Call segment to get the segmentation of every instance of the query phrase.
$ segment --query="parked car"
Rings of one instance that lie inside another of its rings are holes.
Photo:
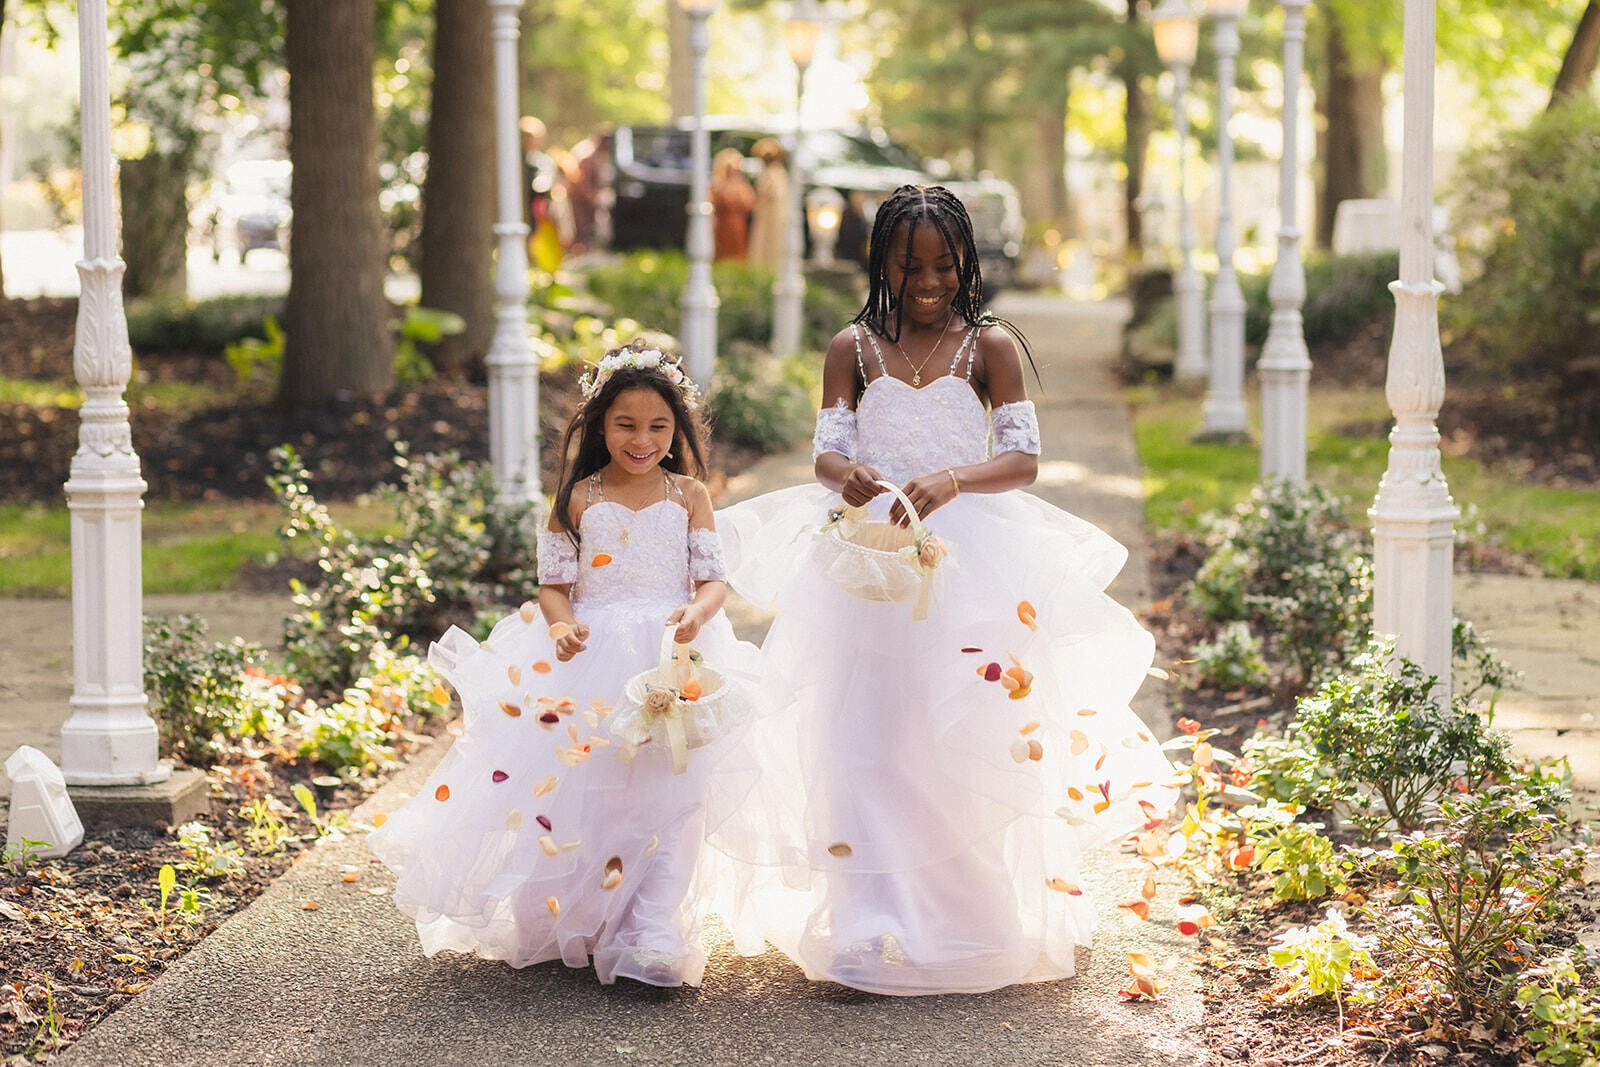
[[[983,177],[975,180],[943,182],[949,189],[962,199],[972,220],[986,292],[993,294],[1015,285],[1024,232],[1024,221],[1017,192],[1012,182],[994,177]]]
[[[612,207],[612,247],[618,249],[682,247],[685,242],[691,157],[691,125],[687,121],[674,126],[622,126],[616,130],[613,142],[614,192]],[[842,204],[856,203],[869,225],[876,206],[894,187],[930,180],[918,158],[877,131],[820,129],[804,131],[801,157],[808,174],[807,196],[820,189],[833,189]],[[766,123],[715,118],[709,120],[711,155],[726,147],[734,147],[747,157],[757,140],[772,136],[786,142],[792,129]],[[750,177],[755,178],[760,166],[751,159]],[[807,233],[807,247],[812,245],[812,235]]]

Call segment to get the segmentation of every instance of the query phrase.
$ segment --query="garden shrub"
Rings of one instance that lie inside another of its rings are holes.
[[[1508,738],[1490,727],[1462,699],[1442,708],[1435,699],[1436,678],[1409,659],[1395,656],[1391,643],[1373,642],[1344,671],[1325,680],[1314,694],[1299,700],[1294,727],[1324,759],[1337,782],[1336,797],[1350,807],[1353,820],[1371,835],[1391,823],[1404,833],[1422,826],[1432,806],[1454,788],[1474,788],[1492,778],[1510,774]]]
[[[1341,1016],[1344,992],[1348,986],[1359,989],[1361,980],[1377,975],[1370,951],[1377,945],[1375,939],[1352,932],[1342,911],[1330,906],[1323,921],[1313,925],[1291,927],[1280,934],[1277,943],[1269,951],[1269,958],[1274,966],[1284,971],[1291,984],[1281,996],[1288,1000],[1331,996],[1340,1004]]]
[[[206,641],[207,624],[196,616],[180,615],[174,618],[145,618],[144,683],[152,716],[158,724],[162,754],[189,764],[209,762],[243,736],[272,737],[283,728],[283,707],[293,696],[293,684],[267,675],[262,666],[266,658],[265,650],[237,638],[224,644]]]
[[[1260,839],[1257,851],[1257,870],[1275,874],[1274,895],[1279,900],[1309,901],[1344,892],[1346,881],[1332,841],[1318,832],[1321,824],[1289,824]]]
[[[1323,757],[1306,739],[1303,733],[1292,726],[1282,737],[1258,732],[1244,743],[1241,755],[1251,768],[1251,788],[1267,798],[1300,807],[1325,810],[1332,808],[1337,796],[1338,781],[1328,769]]]
[[[1534,801],[1514,787],[1496,786],[1445,799],[1439,819],[1432,826],[1396,838],[1388,850],[1360,854],[1359,862],[1380,881],[1396,877],[1399,883],[1392,899],[1374,901],[1367,914],[1398,958],[1396,978],[1426,992],[1446,995],[1463,1015],[1500,1012],[1513,995],[1512,979],[1561,912],[1560,890],[1582,879],[1583,849],[1563,846],[1563,819],[1539,810]]]
[[[1393,319],[1395,302],[1388,287],[1398,276],[1398,252],[1383,252],[1346,255],[1312,253],[1304,259],[1306,294],[1301,310],[1303,332],[1308,348],[1339,347],[1355,339],[1369,323],[1378,318]],[[1249,344],[1264,345],[1270,328],[1270,274],[1241,276],[1240,283],[1246,302],[1246,339]]]
[[[688,275],[688,262],[680,252],[649,251],[632,253],[617,264],[597,267],[588,274],[589,290],[618,313],[626,315],[652,330],[678,335],[680,328],[680,302]],[[721,304],[717,315],[719,348],[741,341],[764,347],[770,344],[773,325],[773,271],[747,263],[721,263],[713,265],[713,282]],[[824,351],[834,334],[854,316],[863,301],[852,292],[829,284],[826,275],[809,276],[802,311],[802,350]]]
[[[1468,153],[1456,175],[1453,203],[1466,283],[1461,297],[1443,304],[1448,344],[1482,380],[1513,389],[1546,405],[1561,432],[1592,443],[1600,430],[1600,355],[1596,354],[1594,309],[1600,306],[1600,169],[1595,164],[1600,135],[1600,102],[1584,94],[1538,116],[1527,127]]]
[[[714,439],[769,453],[778,451],[808,435],[814,423],[816,378],[815,361],[802,356],[777,359],[750,344],[733,343],[720,354],[715,387],[710,403]]]
[[[136,354],[178,351],[220,354],[229,344],[257,335],[268,317],[282,318],[284,301],[282,296],[232,295],[196,301],[170,297],[156,297],[129,302],[127,316],[130,345]]]
[[[1194,649],[1194,657],[1197,680],[1202,683],[1225,688],[1266,685],[1270,678],[1269,670],[1263,657],[1261,639],[1252,633],[1247,623],[1240,621],[1225,623],[1213,641],[1203,642]]]
[[[1516,999],[1530,1017],[1523,1036],[1538,1050],[1535,1056],[1536,1062],[1564,1067],[1595,1067],[1600,1064],[1600,973],[1592,956],[1580,946],[1577,952],[1559,954],[1534,969],[1518,988]]]
[[[372,667],[374,648],[437,635],[453,623],[474,627],[482,615],[502,615],[536,592],[536,543],[542,503],[503,500],[487,465],[463,462],[454,455],[411,457],[403,446],[396,449],[402,484],[383,493],[397,508],[399,532],[370,541],[338,527],[310,492],[309,475],[293,450],[286,446],[273,451],[274,473],[267,482],[286,510],[282,536],[291,547],[304,542],[322,577],[313,582],[291,582],[296,609],[285,621],[286,663],[300,682],[319,692],[340,692]]]

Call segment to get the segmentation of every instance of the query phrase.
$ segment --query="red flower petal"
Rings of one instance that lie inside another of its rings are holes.
[[[497,769],[491,775],[492,781],[497,784],[505,782],[510,776],[502,770]]]

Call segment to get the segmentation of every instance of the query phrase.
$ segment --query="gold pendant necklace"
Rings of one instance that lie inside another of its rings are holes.
[[[921,364],[914,364],[898,339],[894,342],[897,349],[913,371],[911,385],[915,388],[921,386],[922,378],[921,372],[941,345],[944,337],[953,318],[954,313],[952,308],[947,317],[938,339],[923,359]]]

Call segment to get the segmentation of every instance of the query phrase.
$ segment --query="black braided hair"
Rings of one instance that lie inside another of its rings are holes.
[[[870,242],[868,270],[869,286],[867,302],[851,322],[863,324],[890,341],[899,341],[906,276],[902,278],[900,291],[891,291],[888,282],[888,257],[892,238],[900,226],[907,226],[906,245],[909,249],[917,227],[925,223],[937,228],[958,268],[959,288],[951,306],[969,326],[1001,326],[1014,336],[1038,376],[1027,340],[1015,325],[985,310],[980,261],[971,219],[961,199],[944,186],[906,184],[895,189],[876,211]]]

